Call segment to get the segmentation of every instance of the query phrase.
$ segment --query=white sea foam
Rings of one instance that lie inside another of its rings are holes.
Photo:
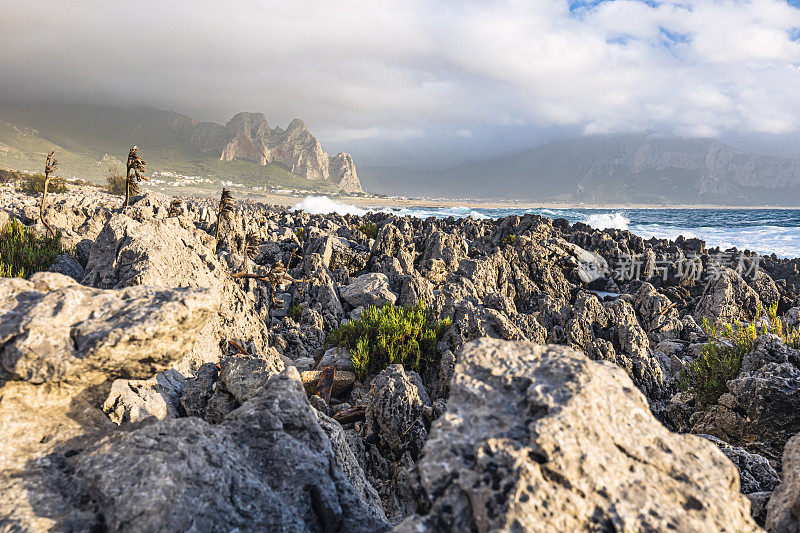
[[[367,211],[356,206],[335,201],[326,196],[310,196],[305,198],[300,202],[294,206],[293,210],[302,210],[310,214],[324,214],[337,213],[343,215],[348,214],[359,215],[365,215]]]
[[[628,229],[630,221],[626,216],[618,212],[612,213],[597,213],[589,215],[586,218],[585,223],[597,229],[617,229],[624,230]]]

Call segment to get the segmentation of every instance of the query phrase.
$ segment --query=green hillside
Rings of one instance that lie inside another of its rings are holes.
[[[247,161],[224,162],[219,160],[219,154],[198,152],[182,134],[169,128],[166,121],[167,112],[146,108],[111,108],[88,106],[62,106],[0,103],[0,167],[41,173],[44,157],[51,149],[56,151],[62,177],[81,178],[104,184],[110,164],[122,169],[129,147],[137,144],[147,163],[148,175],[155,179],[148,187],[170,192],[185,191],[188,187],[176,185],[176,179],[159,175],[160,171],[186,176],[199,176],[211,181],[192,184],[191,189],[218,189],[220,181],[238,183],[248,187],[308,190],[323,193],[334,193],[337,187],[330,182],[309,180],[294,174],[277,164],[263,166]]]

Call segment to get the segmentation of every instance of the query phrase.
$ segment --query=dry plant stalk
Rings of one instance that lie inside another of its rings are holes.
[[[253,261],[258,252],[257,248],[259,243],[259,239],[257,233],[251,232],[246,235],[244,250],[244,271],[246,272],[248,269],[248,259],[253,260]]]
[[[266,274],[251,274],[243,271],[232,275],[233,278],[240,279],[254,279],[267,282],[271,287],[271,300],[273,305],[278,305],[282,302],[277,301],[274,296],[277,286],[286,282],[297,284],[302,283],[310,284],[314,281],[308,278],[300,279],[293,278],[288,272],[287,267],[284,266],[282,261],[278,260],[270,269]],[[295,256],[295,250],[290,255],[288,262],[289,265]],[[297,285],[298,292],[302,295],[302,289]]]
[[[233,197],[229,189],[223,188],[220,199],[218,209],[216,230],[215,231],[215,241],[219,241],[219,230],[222,219],[229,220],[233,211]]]
[[[126,175],[125,207],[129,206],[130,195],[135,195],[140,193],[139,182],[148,180],[143,174],[147,171],[145,167],[146,163],[138,153],[138,146],[133,146],[129,152],[126,167],[127,168]]]
[[[182,200],[178,198],[171,201],[168,213],[168,218],[172,217],[176,217],[180,215],[182,211]]]
[[[40,206],[40,217],[42,222],[50,233],[52,237],[55,237],[55,233],[46,220],[45,216],[46,200],[51,175],[56,171],[58,164],[57,160],[54,156],[54,151],[51,151],[47,156],[45,166],[45,177],[43,190],[43,194]]]

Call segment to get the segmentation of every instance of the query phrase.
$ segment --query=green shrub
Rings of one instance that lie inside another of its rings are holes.
[[[378,228],[376,224],[372,223],[363,224],[358,226],[359,231],[360,231],[370,239],[376,239],[378,232]]]
[[[126,178],[123,172],[120,168],[114,166],[110,166],[107,171],[106,186],[106,192],[113,195],[124,196],[126,191]]]
[[[504,237],[503,237],[502,241],[502,245],[504,246],[509,245],[513,246],[515,242],[516,238],[516,234],[511,234]]]
[[[2,169],[0,169],[0,183],[9,183],[14,182],[22,178],[20,174],[14,171]]]
[[[347,322],[330,334],[326,340],[326,344],[349,348],[357,376],[362,379],[370,373],[377,373],[390,364],[401,364],[410,369],[419,371],[433,363],[436,355],[436,345],[450,324],[450,320],[436,320],[433,309],[426,307],[422,302],[415,306],[395,306],[387,304],[380,308],[372,306],[366,308],[359,319]]]
[[[27,194],[34,195],[43,193],[44,189],[45,176],[40,174],[28,175],[22,176],[18,190]],[[48,187],[48,193],[63,193],[67,191],[67,187],[65,181],[59,178],[51,178]]]
[[[53,263],[58,255],[66,252],[61,242],[61,235],[58,231],[55,236],[37,236],[32,229],[25,228],[19,221],[15,220],[0,229],[0,277],[21,277],[28,278],[35,272],[47,270]]]
[[[721,395],[727,391],[726,382],[738,376],[743,357],[753,350],[754,341],[758,335],[769,333],[776,335],[790,347],[800,347],[800,330],[785,333],[782,321],[777,316],[777,303],[766,310],[760,309],[760,319],[766,319],[766,324],[759,326],[755,323],[743,324],[739,322],[732,324],[722,324],[718,327],[710,325],[707,319],[704,319],[702,326],[710,340],[702,347],[700,356],[681,373],[679,381],[679,389],[693,393],[701,405],[705,406],[715,403]]]
[[[299,323],[302,315],[302,309],[300,304],[293,304],[290,308],[288,315],[295,321]]]
[[[296,229],[295,230],[294,232],[300,242],[304,242],[305,238],[305,229],[301,227]]]

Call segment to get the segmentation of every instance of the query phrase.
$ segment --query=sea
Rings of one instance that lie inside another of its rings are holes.
[[[704,240],[708,247],[719,247],[724,250],[734,247],[740,250],[748,249],[763,255],[775,254],[779,257],[790,258],[800,257],[800,209],[726,209],[657,208],[617,209],[582,208],[487,209],[463,206],[442,208],[418,207],[391,208],[383,207],[372,209],[358,207],[332,200],[327,197],[306,197],[294,207],[315,214],[336,212],[343,214],[364,214],[370,210],[388,212],[401,216],[408,215],[421,218],[434,217],[438,218],[471,216],[477,219],[495,218],[530,213],[552,218],[564,218],[571,222],[582,222],[598,229],[615,229],[628,230],[646,239],[651,237],[673,239],[681,235],[687,238],[695,237]]]

